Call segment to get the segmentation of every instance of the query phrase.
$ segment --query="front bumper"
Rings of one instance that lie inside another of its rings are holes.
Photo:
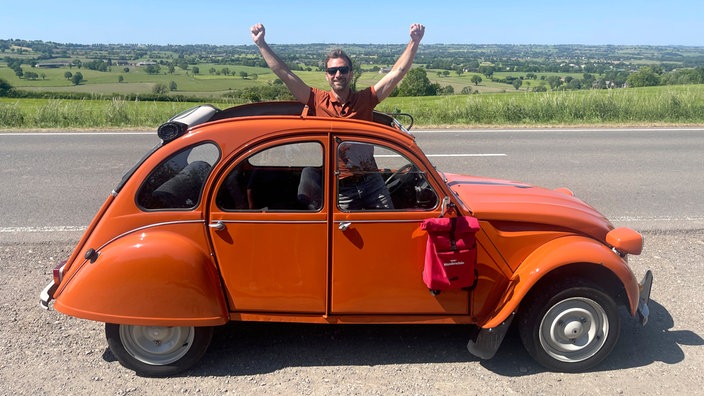
[[[644,325],[647,323],[649,315],[649,309],[648,304],[650,300],[650,295],[653,281],[653,277],[652,273],[649,269],[644,276],[643,280],[640,282],[639,287],[640,288],[639,299],[637,311],[640,323]]]

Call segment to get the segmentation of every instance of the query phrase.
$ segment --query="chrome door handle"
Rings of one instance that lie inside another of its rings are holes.
[[[350,222],[341,222],[338,227],[338,229],[344,232],[345,231],[350,227],[352,223]]]
[[[225,225],[223,221],[219,220],[220,221],[211,222],[209,225],[209,227],[217,231],[220,231],[225,229]]]

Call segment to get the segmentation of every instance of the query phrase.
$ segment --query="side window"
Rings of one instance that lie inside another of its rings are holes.
[[[429,210],[435,207],[438,202],[437,194],[428,182],[425,174],[409,159],[395,150],[383,146],[357,142],[343,142],[338,145],[337,155],[338,195],[338,207],[343,211],[408,209],[421,210]]]
[[[256,153],[243,160],[229,172],[219,190],[216,198],[217,206],[223,210],[292,211],[319,211],[323,204],[323,146],[317,142],[299,142],[272,147]]]
[[[203,143],[180,151],[171,156],[153,169],[140,188],[137,194],[137,204],[144,209],[154,210],[175,209],[193,209],[200,203],[202,188],[213,166],[219,158],[219,150],[214,143]]]

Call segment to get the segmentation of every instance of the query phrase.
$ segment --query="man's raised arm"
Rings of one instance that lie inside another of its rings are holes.
[[[261,24],[255,24],[251,28],[252,39],[259,49],[265,61],[274,74],[283,81],[296,100],[304,104],[307,104],[310,94],[310,87],[297,76],[290,69],[273,51],[265,41],[265,27]]]
[[[394,65],[391,71],[384,76],[381,80],[377,82],[374,86],[378,99],[381,101],[388,97],[396,86],[404,77],[411,67],[419,46],[421,40],[424,34],[425,28],[422,24],[412,24],[410,28],[410,35],[411,39],[406,48]]]

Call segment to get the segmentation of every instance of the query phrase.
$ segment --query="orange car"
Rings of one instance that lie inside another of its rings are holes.
[[[376,112],[374,122],[311,116],[307,107],[286,101],[239,106],[224,110],[202,105],[176,116],[159,128],[160,144],[128,171],[97,213],[70,257],[54,269],[52,282],[41,292],[41,304],[72,316],[106,323],[106,338],[113,353],[123,365],[145,376],[167,376],[196,364],[209,346],[214,327],[233,321],[295,322],[329,324],[469,324],[468,351],[483,359],[493,357],[514,317],[525,347],[535,360],[553,371],[583,371],[601,362],[615,346],[620,328],[617,304],[646,324],[652,276],[649,270],[639,285],[627,263],[627,254],[641,254],[642,236],[628,228],[616,228],[596,210],[574,197],[568,189],[551,190],[514,182],[438,172],[416,144],[413,136],[392,116]]]

